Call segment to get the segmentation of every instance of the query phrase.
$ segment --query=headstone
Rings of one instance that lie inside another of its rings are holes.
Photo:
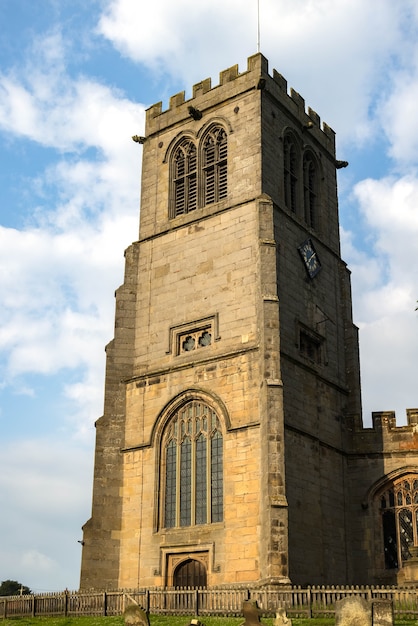
[[[373,626],[393,626],[393,602],[389,600],[374,600],[372,603],[372,610]]]
[[[335,617],[335,622],[336,626],[372,626],[372,605],[362,598],[355,596],[348,596],[336,602]]]
[[[292,621],[291,619],[287,617],[286,612],[284,608],[278,608],[276,612],[276,616],[273,622],[273,626],[292,626]]]
[[[126,607],[123,615],[124,619],[125,626],[150,626],[150,624],[147,612],[141,607],[135,604],[131,604]]]
[[[259,609],[256,601],[247,600],[243,602],[243,613],[245,620],[240,626],[258,626],[261,624],[259,616]]]

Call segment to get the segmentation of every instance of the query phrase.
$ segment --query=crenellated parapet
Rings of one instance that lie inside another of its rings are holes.
[[[288,89],[287,81],[280,73],[274,70],[271,76],[268,72],[268,61],[260,52],[247,59],[247,70],[240,73],[238,65],[234,65],[220,72],[218,85],[212,86],[210,78],[205,79],[194,85],[192,89],[192,98],[186,100],[184,90],[172,96],[169,101],[169,108],[163,111],[161,101],[153,105],[146,111],[146,135],[150,136],[158,132],[160,128],[181,123],[191,115],[191,109],[202,115],[210,114],[212,108],[221,101],[226,101],[230,98],[235,98],[244,93],[252,90],[265,91],[282,104],[286,111],[291,114],[301,130],[308,130],[333,154],[335,150],[335,133],[326,123],[322,123],[318,114],[310,107],[306,107],[304,98],[292,88]]]
[[[347,430],[351,437],[351,442],[353,446],[353,452],[370,454],[382,452],[412,451],[416,452],[418,449],[418,408],[406,409],[407,424],[397,426],[395,411],[372,412],[372,427],[364,427],[360,416],[355,416],[347,422]]]

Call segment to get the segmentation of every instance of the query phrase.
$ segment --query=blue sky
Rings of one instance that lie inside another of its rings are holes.
[[[95,421],[103,412],[104,348],[113,335],[114,291],[123,281],[124,249],[138,237],[141,149],[130,136],[144,133],[144,109],[161,99],[166,109],[169,96],[184,89],[189,97],[193,84],[209,76],[216,85],[220,71],[236,63],[245,72],[247,57],[257,51],[257,0],[156,0],[152,3],[129,0],[0,0],[0,287],[0,503],[0,580],[14,578],[40,592],[79,587],[81,526],[90,516]],[[405,423],[405,409],[418,406],[417,367],[418,231],[418,10],[415,0],[260,0],[261,50],[269,60],[270,73],[275,67],[337,133],[338,158],[351,162],[348,168],[339,172],[342,255],[352,272],[354,319],[360,330],[364,420],[369,426],[372,411],[396,410],[398,423]]]

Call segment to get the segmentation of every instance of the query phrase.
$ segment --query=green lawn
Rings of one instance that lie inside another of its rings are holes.
[[[38,617],[34,618],[21,618],[0,620],[0,626],[123,626],[124,622],[122,617],[45,617]],[[188,626],[193,616],[170,616],[150,615],[150,626]],[[204,626],[238,626],[243,622],[243,618],[202,617],[201,620]],[[293,626],[334,626],[334,619],[297,619],[293,618],[292,621]],[[417,624],[416,620],[409,621],[395,621],[395,626],[412,626]],[[262,619],[262,624],[266,626],[272,626],[274,619]]]

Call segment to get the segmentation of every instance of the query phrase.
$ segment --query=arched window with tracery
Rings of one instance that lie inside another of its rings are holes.
[[[411,556],[410,548],[418,545],[418,475],[408,475],[394,481],[381,493],[379,503],[382,522],[385,562],[385,568],[390,569],[401,567],[403,561],[407,561]]]
[[[297,186],[298,182],[297,169],[297,156],[295,144],[290,135],[286,135],[284,139],[284,198],[286,207],[293,212],[296,213],[297,201]]]
[[[165,428],[162,439],[162,466],[164,471],[162,525],[167,528],[179,527],[218,522],[223,520],[223,440],[220,422],[216,413],[211,407],[197,400],[191,400],[176,411]]]
[[[203,204],[206,205],[217,202],[227,196],[227,135],[223,127],[215,126],[204,136],[202,153],[203,161],[202,165],[203,175]]]
[[[173,183],[171,216],[174,217],[191,212],[197,208],[197,152],[196,147],[192,140],[184,138],[174,151],[172,159],[172,177]]]
[[[309,152],[305,152],[303,160],[303,173],[304,195],[304,214],[306,223],[314,229],[316,225],[317,214],[317,170],[315,161],[313,155]]]

